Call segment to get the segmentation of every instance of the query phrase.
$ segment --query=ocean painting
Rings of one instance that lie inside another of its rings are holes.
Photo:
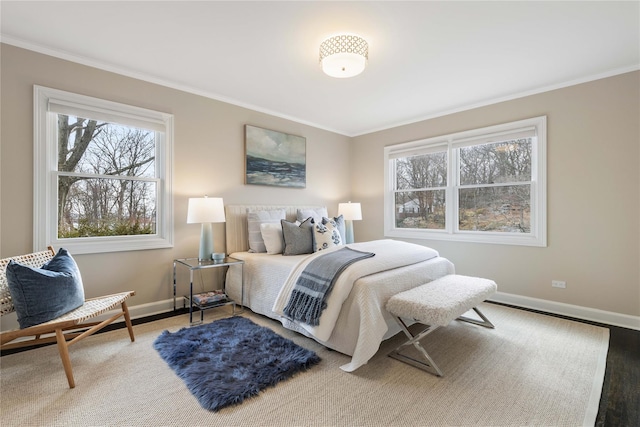
[[[246,154],[246,184],[277,186],[300,188],[306,188],[306,138],[246,125],[245,130]]]

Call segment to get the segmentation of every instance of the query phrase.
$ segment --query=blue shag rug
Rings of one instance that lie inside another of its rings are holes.
[[[286,379],[298,372],[303,371],[320,362],[320,358],[314,352],[301,347],[291,341],[280,336],[268,328],[257,325],[247,318],[236,316],[193,327],[184,328],[174,333],[165,331],[154,341],[154,347],[160,355],[184,382],[205,409],[217,411],[224,407],[240,403],[245,399],[256,395],[263,389]]]

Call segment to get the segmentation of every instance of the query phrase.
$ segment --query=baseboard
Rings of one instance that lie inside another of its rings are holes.
[[[558,302],[499,292],[498,292],[488,300],[520,307],[532,309],[536,310],[594,322],[636,330],[640,330],[640,316],[634,316],[585,307]]]
[[[172,298],[165,300],[132,306],[128,306],[131,319],[143,318],[172,311],[174,307]],[[2,316],[0,326],[1,331],[8,331],[20,328],[19,327],[16,314],[15,312]],[[95,317],[95,321],[102,321],[112,316],[121,310],[119,306],[118,307]],[[113,323],[124,322],[124,318],[120,318]],[[182,302],[180,304],[177,308],[182,308]]]
[[[640,316],[634,316],[563,303],[500,292],[498,292],[488,300],[511,305],[585,320],[636,330],[640,330]],[[173,310],[173,298],[129,307],[131,318],[136,319],[166,313]],[[5,331],[19,328],[14,312],[2,317],[0,329]],[[108,318],[113,312],[108,312],[96,318],[100,320]],[[182,308],[181,302],[178,308]]]
[[[150,303],[133,306],[129,307],[130,316],[133,319],[141,318],[165,313],[174,310],[174,299],[168,299],[166,300],[158,301]],[[178,299],[178,304],[177,308],[182,308],[182,298]]]

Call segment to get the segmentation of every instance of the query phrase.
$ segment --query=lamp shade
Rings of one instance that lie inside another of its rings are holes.
[[[222,198],[210,198],[206,196],[202,198],[189,198],[187,219],[187,223],[215,223],[226,222],[223,200]]]
[[[349,202],[347,203],[339,203],[338,214],[343,216],[345,220],[362,220],[361,205],[360,203],[353,203]]]
[[[361,73],[365,69],[368,58],[368,42],[359,36],[351,35],[338,35],[327,39],[322,42],[319,49],[320,55],[319,57],[323,72],[332,77],[341,78],[346,78],[355,76]]]

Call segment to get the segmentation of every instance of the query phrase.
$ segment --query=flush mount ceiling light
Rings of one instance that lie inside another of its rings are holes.
[[[338,78],[344,78],[356,76],[364,70],[368,59],[368,43],[363,38],[353,35],[338,35],[327,39],[321,43],[319,51],[320,55],[319,57],[323,72],[330,76]]]

